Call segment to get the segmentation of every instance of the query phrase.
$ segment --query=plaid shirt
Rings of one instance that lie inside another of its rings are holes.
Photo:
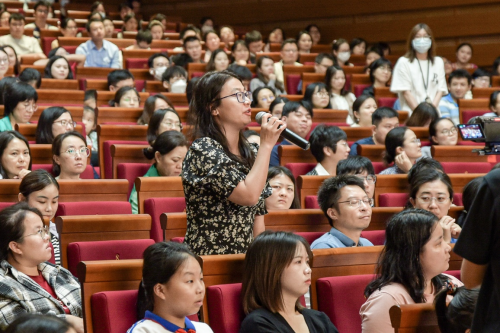
[[[64,318],[65,314],[64,310],[57,299],[54,299],[51,295],[32,279],[23,273],[18,271],[5,260],[0,262],[0,328],[4,329],[11,323],[21,315],[26,313],[49,314]],[[67,306],[70,311],[71,315],[82,317],[82,302],[79,282],[69,271],[61,267],[48,262],[45,262],[38,265],[38,269],[44,278],[53,289],[58,298]]]

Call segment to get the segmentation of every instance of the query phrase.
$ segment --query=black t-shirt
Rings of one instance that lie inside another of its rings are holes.
[[[489,264],[483,280],[473,321],[472,333],[479,332],[500,332],[500,169],[492,171],[485,176],[465,220],[464,227],[454,248],[454,252],[471,262],[480,265]]]
[[[250,313],[244,320],[239,333],[295,333],[294,331],[283,317],[278,313],[273,313],[265,309],[261,308]],[[338,331],[325,313],[319,311],[308,309],[303,309],[302,312],[310,333],[338,333]]]

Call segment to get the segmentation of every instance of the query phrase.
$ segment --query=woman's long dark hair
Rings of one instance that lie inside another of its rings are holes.
[[[0,158],[2,157],[5,150],[10,142],[14,139],[18,139],[24,142],[26,145],[28,149],[30,157],[30,161],[28,166],[28,170],[31,170],[32,166],[32,158],[31,153],[30,146],[28,141],[23,135],[16,131],[6,131],[0,133]],[[5,171],[2,165],[0,159],[0,175],[1,175],[3,179],[8,179],[7,173]]]
[[[388,165],[395,161],[396,153],[396,149],[403,146],[405,133],[409,129],[405,126],[401,126],[392,129],[388,133],[385,140],[385,145],[386,149],[383,156],[384,162]]]
[[[68,70],[69,70],[68,75],[65,79],[74,79],[71,67],[68,61],[65,57],[57,55],[50,58],[45,68],[44,73],[44,78],[53,78],[51,71],[54,62],[60,59],[64,59],[66,62],[68,66]]]
[[[156,139],[157,139],[158,135],[159,126],[160,126],[165,116],[168,112],[171,112],[177,116],[179,120],[179,122],[181,121],[179,115],[175,110],[171,108],[166,108],[168,109],[161,109],[154,111],[152,115],[149,120],[148,128],[147,133],[147,140],[151,147],[152,146],[153,146]],[[182,132],[182,128],[181,126],[181,130]]]
[[[167,283],[185,261],[191,256],[195,258],[194,254],[185,243],[167,242],[162,242],[151,245],[147,248],[143,255],[144,260],[143,265],[143,277],[138,289],[137,310],[137,319],[144,318],[145,312],[154,310],[154,288],[157,283],[163,284]],[[176,300],[168,300],[174,302]]]
[[[376,291],[391,283],[399,283],[405,288],[415,303],[426,303],[424,295],[425,285],[425,280],[423,270],[420,261],[420,256],[425,245],[430,239],[432,233],[438,222],[438,218],[430,212],[420,209],[409,209],[401,212],[393,216],[388,223],[386,229],[386,243],[380,255],[376,271],[377,276],[366,288],[364,294],[366,298]],[[441,290],[447,278],[441,274],[432,278],[431,282],[437,291]]]
[[[288,177],[292,182],[294,186],[294,198],[291,206],[290,209],[300,209],[300,203],[299,196],[297,191],[297,187],[294,175],[293,174],[289,169],[283,166],[273,166],[275,167],[270,167],[268,171],[267,179],[266,181],[268,182],[275,177],[279,175],[284,175]]]
[[[427,168],[428,169],[423,169],[415,175],[410,179],[410,185],[409,198],[416,200],[417,193],[421,187],[425,184],[436,181],[440,181],[446,186],[449,193],[449,199],[452,200],[454,195],[454,193],[452,185],[451,180],[448,175],[440,170]],[[408,209],[413,207],[409,201],[406,206]]]
[[[192,99],[189,108],[189,120],[193,127],[193,138],[208,137],[220,143],[228,156],[233,160],[244,164],[249,167],[252,167],[255,160],[255,155],[251,149],[249,144],[243,135],[243,131],[239,132],[238,146],[241,157],[237,156],[229,151],[227,139],[223,129],[218,126],[211,111],[215,109],[222,103],[219,99],[221,91],[225,83],[231,79],[236,79],[241,82],[241,80],[234,74],[226,70],[219,72],[210,72],[205,74],[194,87]]]
[[[329,67],[328,68],[325,75],[325,84],[327,87],[328,93],[330,94],[332,93],[332,89],[331,82],[332,79],[338,71],[343,71],[345,76],[345,73],[341,66],[335,65]],[[346,88],[347,83],[347,79],[340,93],[341,96],[346,96],[349,92]]]
[[[152,146],[143,149],[143,153],[147,159],[154,159],[155,155],[157,151],[162,155],[168,154],[170,152],[174,149],[180,146],[188,147],[188,143],[185,137],[182,133],[175,131],[167,131],[162,133],[157,137]]]
[[[267,85],[269,81],[267,78],[266,79],[260,70],[260,69],[264,60],[266,59],[271,60],[274,64],[274,60],[270,57],[265,55],[260,57],[259,57],[256,62],[257,72],[257,78]],[[283,83],[279,81],[275,81],[275,86],[278,90],[282,91],[286,91],[285,90]]]
[[[313,95],[315,92],[317,86],[318,88],[317,93],[321,92],[324,88],[326,92],[329,96],[331,94],[330,93],[326,84],[322,82],[316,82],[309,84],[306,88],[304,94],[303,101],[307,102],[314,108],[313,102],[312,101]],[[323,109],[331,109],[331,104],[330,99],[329,97],[329,102],[327,106]]]
[[[56,107],[50,107],[43,110],[38,121],[35,138],[37,144],[52,144],[54,138],[52,128],[53,122],[65,113],[69,113],[69,111],[63,107],[54,106]]]

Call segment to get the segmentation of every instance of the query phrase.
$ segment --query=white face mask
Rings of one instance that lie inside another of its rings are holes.
[[[417,38],[413,39],[412,44],[412,45],[416,52],[421,53],[426,53],[430,48],[432,44],[432,42],[431,38],[425,37],[421,38]]]
[[[349,51],[347,52],[342,52],[338,53],[338,57],[337,55],[338,60],[344,63],[348,61],[350,59],[350,55],[351,55]]]
[[[165,72],[167,68],[166,66],[161,66],[163,67],[158,67],[155,69],[150,68],[150,74],[154,76],[156,80],[162,81],[162,76],[164,72]]]
[[[183,80],[179,80],[173,83],[171,86],[170,92],[175,93],[186,93],[187,81],[182,79]]]

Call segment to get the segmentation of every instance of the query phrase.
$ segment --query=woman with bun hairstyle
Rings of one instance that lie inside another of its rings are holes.
[[[188,142],[182,133],[175,131],[167,131],[162,133],[157,137],[152,146],[144,149],[144,155],[149,159],[154,159],[154,162],[150,168],[144,176],[145,177],[176,176],[180,176],[182,169],[182,164],[186,155],[188,147]],[[129,200],[131,204],[133,213],[138,215],[138,202],[136,189],[134,185]]]

